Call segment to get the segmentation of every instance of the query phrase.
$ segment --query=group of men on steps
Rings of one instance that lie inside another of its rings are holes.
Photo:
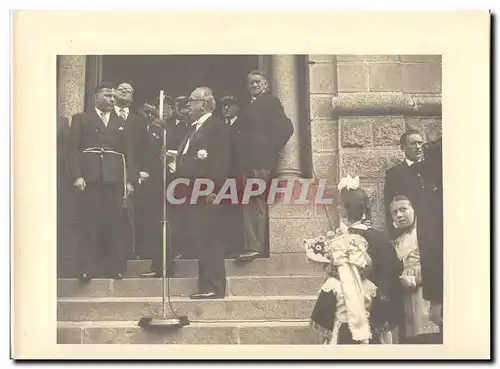
[[[195,299],[224,298],[226,290],[226,280],[224,258],[229,253],[238,260],[247,261],[266,255],[268,218],[267,204],[264,198],[256,198],[248,205],[213,205],[214,193],[200,198],[196,203],[176,206],[165,202],[164,173],[164,158],[169,149],[177,153],[174,162],[168,161],[167,182],[179,177],[192,181],[198,178],[209,178],[219,185],[229,177],[244,182],[246,178],[260,178],[269,181],[275,174],[279,154],[293,133],[293,124],[284,112],[281,102],[268,91],[268,83],[260,71],[251,71],[247,77],[247,88],[251,99],[244,107],[234,96],[227,95],[220,98],[221,116],[216,113],[216,99],[210,87],[198,87],[191,92],[190,96],[164,100],[163,120],[159,118],[158,108],[152,103],[145,103],[137,113],[131,110],[135,89],[128,83],[115,84],[102,83],[94,90],[94,107],[72,117],[65,149],[63,170],[68,180],[78,192],[81,238],[80,278],[84,283],[95,277],[123,278],[126,271],[126,261],[129,251],[126,245],[131,242],[133,251],[152,258],[152,269],[142,277],[160,277],[162,270],[163,207],[167,207],[168,244],[169,256],[198,258],[199,276],[198,292],[190,296]],[[168,271],[173,272],[175,257],[168,259]],[[192,192],[192,186],[185,189]]]

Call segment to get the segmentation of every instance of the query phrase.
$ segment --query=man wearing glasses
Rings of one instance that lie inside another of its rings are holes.
[[[135,157],[134,158],[136,165],[139,170],[139,179],[138,183],[142,183],[148,179],[149,173],[145,171],[145,159],[144,154],[147,143],[147,122],[139,115],[131,111],[130,107],[133,101],[134,89],[129,83],[121,83],[117,86],[115,98],[115,104],[113,112],[117,118],[124,122],[125,132],[127,136],[134,148]],[[137,206],[137,199],[135,194],[130,194],[125,204],[126,235],[126,242],[130,255],[134,258],[139,258],[141,253],[138,249],[137,231],[139,224],[139,220],[135,216],[135,210]]]
[[[198,256],[198,292],[190,296],[194,299],[206,299],[225,298],[226,280],[224,256],[224,246],[218,242],[218,224],[220,220],[220,206],[213,203],[216,196],[217,187],[222,185],[228,175],[230,143],[230,133],[229,126],[212,114],[215,109],[215,99],[211,89],[207,87],[199,87],[192,92],[189,98],[189,116],[192,122],[190,131],[179,146],[175,177],[188,179],[190,183],[186,198],[185,206],[187,219],[186,226],[191,246]],[[215,191],[206,196],[196,197],[197,193],[193,189],[193,185],[196,179],[211,179],[215,184]],[[176,194],[176,198],[183,197]]]

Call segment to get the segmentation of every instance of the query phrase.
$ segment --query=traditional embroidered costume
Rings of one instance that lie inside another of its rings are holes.
[[[353,178],[349,176],[341,181],[338,187],[344,197],[343,201],[357,220],[348,226],[344,222],[336,232],[328,232],[326,237],[322,236],[304,240],[307,259],[324,264],[327,278],[321,289],[311,317],[311,325],[323,335],[324,343],[333,344],[374,343],[393,344],[392,330],[396,328],[401,319],[399,275],[401,274],[401,267],[394,249],[384,233],[370,226],[368,196],[359,186],[359,177]]]
[[[406,339],[414,339],[424,334],[439,333],[439,327],[431,321],[429,316],[430,306],[430,302],[424,299],[422,293],[422,285],[420,255],[417,237],[417,225],[415,220],[414,225],[400,235],[395,241],[395,249],[404,269],[402,274],[402,278],[407,278],[413,286],[404,288],[403,294],[404,316],[404,331]]]
[[[311,318],[312,326],[323,334],[324,344],[331,344],[368,343],[372,337],[372,333],[369,320],[369,313],[372,300],[376,293],[376,286],[364,277],[364,273],[371,267],[371,260],[366,251],[367,243],[365,239],[357,235],[352,235],[338,231],[335,235],[330,231],[326,238],[320,237],[315,239],[305,240],[307,258],[313,261],[323,263],[328,276],[322,287]]]

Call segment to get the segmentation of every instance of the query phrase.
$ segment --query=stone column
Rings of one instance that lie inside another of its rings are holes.
[[[283,158],[279,161],[277,173],[279,177],[285,178],[294,177],[301,177],[299,128],[300,124],[299,119],[299,97],[297,80],[299,77],[297,71],[297,63],[296,56],[292,55],[274,55],[272,61],[272,91],[275,96],[279,98],[287,115],[291,120],[294,126],[294,132],[283,150]]]
[[[79,234],[80,227],[78,213],[79,204],[78,199],[74,194],[71,184],[61,175],[62,179],[58,187],[58,195],[60,203],[62,207],[61,211],[58,215],[58,277],[77,277],[79,258],[80,241]],[[58,57],[58,84],[57,88],[58,100],[57,112],[59,116],[63,116],[69,119],[76,113],[83,111],[84,107],[85,93],[85,80],[86,60],[86,56],[69,56],[63,55]]]
[[[59,76],[58,81],[58,115],[66,117],[70,119],[76,113],[83,111],[84,107],[85,93],[85,73],[86,59],[85,55],[62,55],[57,57],[59,58],[59,68],[58,72]]]

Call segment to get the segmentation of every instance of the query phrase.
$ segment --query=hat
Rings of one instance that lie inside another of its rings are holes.
[[[172,105],[173,101],[172,97],[168,95],[164,95],[164,105]],[[156,102],[158,105],[159,101],[159,95],[156,99]]]
[[[176,96],[175,102],[182,106],[187,104],[189,101],[189,97],[185,96],[178,96],[177,98]]]
[[[221,104],[228,103],[233,103],[238,104],[238,99],[232,95],[224,95],[221,99]]]

